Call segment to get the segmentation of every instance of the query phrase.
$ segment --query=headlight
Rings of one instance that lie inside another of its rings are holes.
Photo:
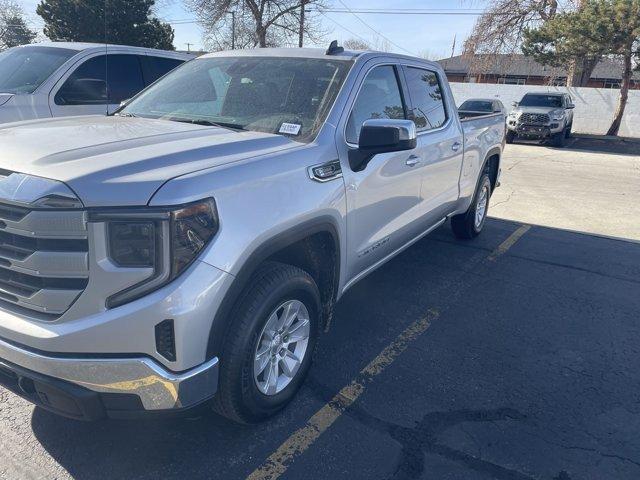
[[[124,209],[118,211],[93,213],[92,221],[104,221],[106,225],[108,253],[111,262],[121,268],[149,269],[150,276],[142,282],[112,296],[107,299],[107,308],[113,308],[141,297],[163,286],[181,274],[197,257],[218,231],[218,219],[215,204],[212,198],[202,201],[174,208],[158,208]]]
[[[551,112],[550,116],[552,121],[560,121],[564,119],[565,114],[564,110],[556,110]]]

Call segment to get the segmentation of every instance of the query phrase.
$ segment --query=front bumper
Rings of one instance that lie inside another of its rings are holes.
[[[197,367],[182,373],[175,373],[167,370],[150,358],[75,358],[64,356],[51,356],[30,350],[0,339],[0,384],[38,405],[59,414],[74,418],[93,420],[104,417],[129,417],[140,413],[182,410],[192,408],[211,398],[217,391],[219,361],[214,358]]]
[[[552,123],[548,125],[539,125],[523,124],[512,121],[507,122],[507,128],[521,137],[528,138],[536,138],[538,139],[547,138],[557,133],[562,132],[564,128],[562,124],[558,123]]]

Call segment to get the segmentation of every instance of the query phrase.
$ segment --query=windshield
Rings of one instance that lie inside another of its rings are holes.
[[[458,110],[474,111],[481,112],[493,112],[493,107],[492,102],[486,101],[464,101]]]
[[[350,67],[352,62],[324,59],[260,57],[236,57],[232,58],[209,58],[197,59],[178,68],[137,97],[118,114],[205,124],[215,124],[237,129],[288,135],[297,140],[306,141],[312,139],[326,117]]]
[[[528,94],[523,97],[519,105],[521,106],[540,107],[549,107],[558,108],[562,107],[562,97],[555,95],[548,95],[540,94],[532,95]]]
[[[78,51],[61,48],[30,46],[10,49],[0,53],[0,93],[11,93],[15,94],[26,93],[32,93],[56,70],[65,62],[75,55]]]

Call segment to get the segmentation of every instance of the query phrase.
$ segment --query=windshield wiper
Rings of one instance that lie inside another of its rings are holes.
[[[129,112],[115,112],[114,115],[125,117],[137,118],[137,115],[134,114]]]
[[[246,130],[243,126],[238,124],[221,122],[214,122],[209,120],[203,119],[191,119],[183,118],[167,117],[168,120],[180,122],[185,123],[189,123],[197,125],[211,126],[224,128],[232,130]]]

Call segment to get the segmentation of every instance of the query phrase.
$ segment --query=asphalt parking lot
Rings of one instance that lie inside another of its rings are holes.
[[[189,419],[80,423],[53,416],[0,389],[0,478],[234,479],[238,478],[329,479],[640,479],[640,335],[640,210],[640,158],[632,146],[579,138],[563,151],[533,145],[511,145],[507,148],[501,189],[496,193],[485,233],[473,242],[455,241],[446,224],[354,287],[341,301],[329,332],[323,338],[308,381],[292,404],[272,421],[256,426],[238,427],[212,415]]]

